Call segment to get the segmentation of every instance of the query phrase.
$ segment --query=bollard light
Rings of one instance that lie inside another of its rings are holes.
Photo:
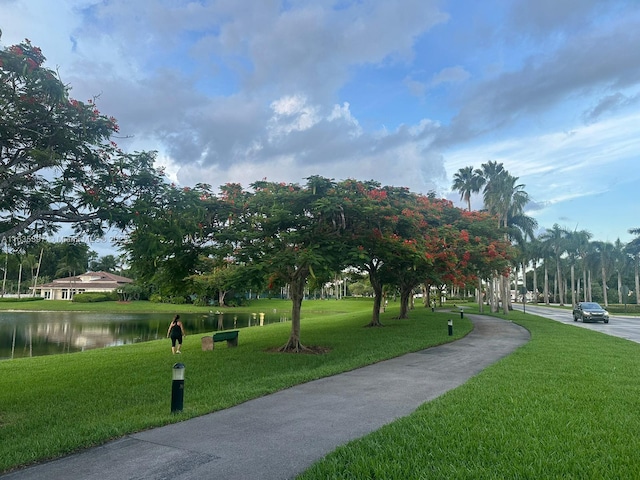
[[[182,363],[173,364],[172,377],[171,413],[179,412],[183,410],[184,386],[185,372],[185,365]]]
[[[449,336],[453,335],[453,323],[452,319],[449,319],[448,322],[448,334]]]
[[[464,318],[464,312],[461,308],[460,313],[460,317],[461,319]]]

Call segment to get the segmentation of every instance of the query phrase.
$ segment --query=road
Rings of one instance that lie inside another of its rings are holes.
[[[640,317],[635,316],[611,315],[609,323],[605,324],[601,322],[593,323],[574,322],[571,310],[535,305],[526,304],[524,308],[525,312],[533,314],[564,323],[573,325],[626,339],[640,344]],[[515,310],[523,311],[523,304],[513,304]]]

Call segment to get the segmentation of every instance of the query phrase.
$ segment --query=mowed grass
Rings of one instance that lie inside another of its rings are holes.
[[[185,337],[182,355],[171,355],[169,339],[69,354],[0,361],[0,472],[66,454],[141,430],[183,420],[225,408],[293,385],[356,368],[371,363],[453,340],[467,334],[473,326],[468,320],[457,320],[453,337],[448,337],[447,320],[453,315],[419,307],[412,311],[410,320],[393,319],[398,313],[397,303],[391,303],[382,317],[385,328],[364,328],[371,320],[372,300],[304,301],[301,334],[303,344],[330,348],[329,352],[322,355],[274,353],[273,349],[286,343],[291,329],[291,322],[241,329],[238,348],[228,348],[225,342],[217,343],[214,351],[201,351],[201,334]],[[177,361],[185,364],[184,410],[180,413],[171,414],[172,367]],[[247,311],[282,311],[292,308],[289,301],[263,300],[248,305]],[[178,305],[171,311],[181,311]]]
[[[386,479],[623,479],[640,478],[640,344],[522,313],[511,312],[508,317],[530,330],[532,340],[514,353],[488,368],[462,386],[420,407],[414,414],[393,423],[361,439],[342,446],[301,475],[299,479]]]

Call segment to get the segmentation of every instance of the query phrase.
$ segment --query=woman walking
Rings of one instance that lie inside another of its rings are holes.
[[[181,349],[183,336],[186,336],[182,322],[180,320],[180,316],[176,314],[171,323],[167,332],[167,338],[171,338],[172,348],[172,354],[181,354]]]

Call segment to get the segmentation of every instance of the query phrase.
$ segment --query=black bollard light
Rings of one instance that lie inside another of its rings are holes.
[[[453,323],[452,319],[449,319],[448,322],[448,334],[449,336],[453,335]]]
[[[181,412],[183,409],[184,387],[185,369],[185,365],[182,363],[173,364],[172,377],[171,413]]]
[[[460,310],[460,317],[461,319],[464,318],[464,311],[462,310]]]

